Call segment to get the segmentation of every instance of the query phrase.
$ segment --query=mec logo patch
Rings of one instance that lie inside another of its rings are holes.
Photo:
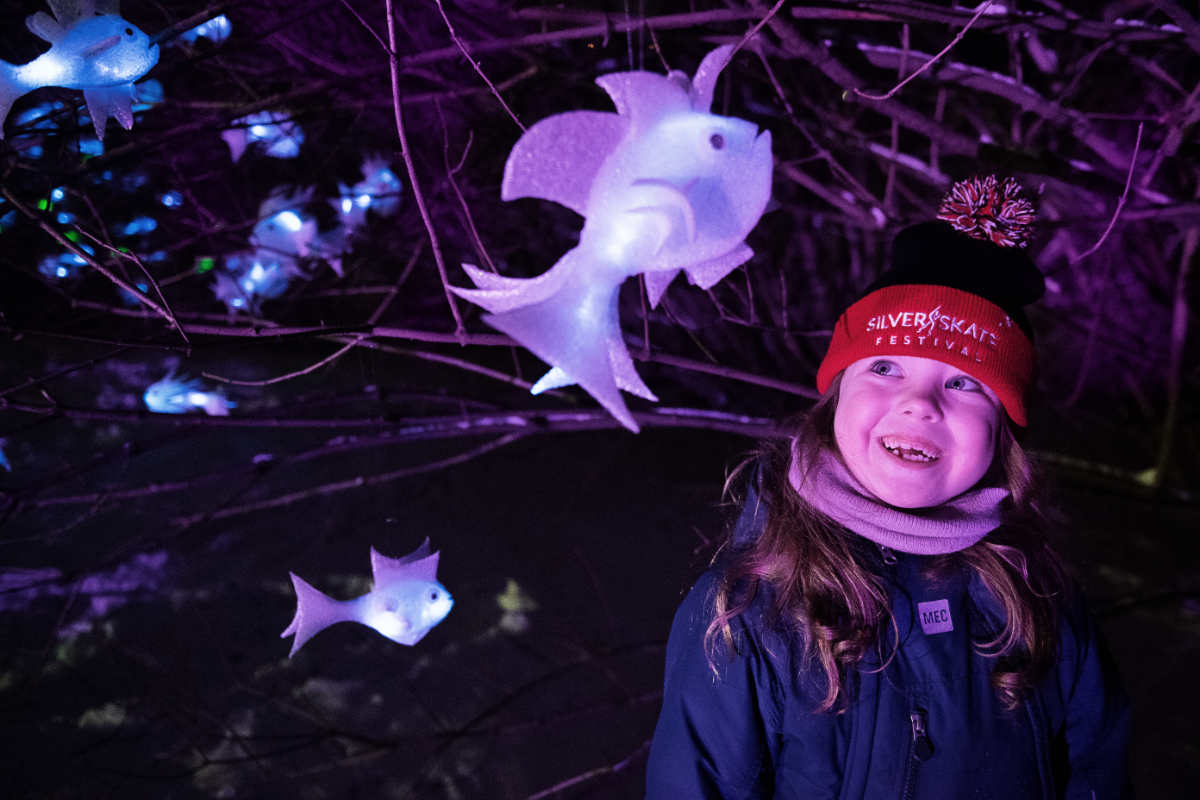
[[[954,629],[950,613],[948,600],[942,599],[933,601],[918,603],[917,607],[922,629],[926,635],[948,632]]]

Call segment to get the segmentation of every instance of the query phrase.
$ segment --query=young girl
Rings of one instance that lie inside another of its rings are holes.
[[[664,702],[648,760],[647,797],[651,800],[762,798],[981,799],[1071,798],[1101,800],[1130,796],[1124,767],[1129,718],[1127,702],[1102,639],[1049,536],[1042,482],[1013,436],[1011,425],[1026,425],[1025,397],[1035,373],[1032,333],[1022,308],[1044,293],[1043,277],[1022,249],[1033,213],[1014,182],[986,178],[956,184],[935,221],[903,229],[893,243],[892,266],[839,320],[817,379],[822,398],[756,465],[743,513],[713,565],[696,584],[676,616],[668,645]]]

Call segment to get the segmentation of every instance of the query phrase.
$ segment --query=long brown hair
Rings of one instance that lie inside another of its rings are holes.
[[[813,408],[781,426],[781,436],[761,443],[759,451],[741,466],[756,463],[762,466],[761,498],[770,505],[763,534],[751,542],[735,543],[730,533],[716,558],[725,565],[714,599],[716,614],[705,635],[710,662],[714,664],[722,642],[728,654],[735,652],[731,622],[751,605],[764,584],[771,589],[764,624],[800,636],[806,660],[817,662],[827,678],[827,693],[816,711],[844,710],[847,703],[847,677],[871,650],[882,651],[883,629],[893,624],[889,592],[882,578],[865,566],[857,552],[863,540],[805,502],[787,481],[792,455],[812,464],[822,451],[838,455],[832,426],[840,389],[840,375]],[[1048,516],[1046,483],[1005,422],[999,436],[997,457],[987,479],[1006,485],[1011,492],[1002,509],[1005,524],[974,545],[956,553],[931,557],[924,571],[930,577],[944,576],[963,568],[973,570],[1004,610],[1005,623],[993,639],[976,646],[983,655],[996,659],[990,680],[1006,709],[1015,709],[1025,693],[1048,674],[1057,659],[1060,610],[1071,585],[1068,569],[1053,544],[1053,529]],[[891,657],[879,651],[880,662]]]

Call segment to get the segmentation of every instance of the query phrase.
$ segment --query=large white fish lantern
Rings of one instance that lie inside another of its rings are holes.
[[[160,48],[143,32],[119,16],[119,0],[47,0],[54,16],[39,11],[25,19],[30,31],[51,44],[51,49],[26,65],[15,65],[0,61],[0,138],[3,138],[2,125],[16,99],[35,89],[48,86],[82,89],[98,139],[103,139],[106,120],[112,115],[127,131],[133,124],[132,107],[138,96],[133,83],[158,62]]]
[[[637,374],[621,335],[617,307],[618,287],[628,277],[644,272],[652,306],[681,269],[695,285],[708,289],[753,255],[743,239],[757,223],[769,199],[772,169],[771,136],[748,121],[709,113],[717,75],[734,49],[725,45],[707,54],[692,81],[676,70],[665,76],[644,72],[611,73],[596,79],[612,98],[618,112],[572,111],[544,119],[525,132],[508,157],[502,187],[504,201],[533,196],[564,204],[587,218],[578,244],[545,273],[534,279],[506,278],[463,264],[478,289],[455,289],[457,294],[493,312],[483,318],[489,325],[507,333],[553,367],[532,389],[533,393],[577,382],[629,429],[639,430],[620,393],[622,389],[650,400],[657,400]]]
[[[294,619],[280,637],[295,634],[289,658],[313,636],[330,625],[345,621],[357,622],[372,628],[393,641],[410,646],[414,645],[447,616],[453,605],[451,596],[436,578],[439,553],[430,551],[428,537],[423,544],[408,555],[398,559],[382,556],[372,548],[370,552],[374,587],[366,594],[349,601],[334,600],[311,586],[295,574],[290,573],[297,596],[297,609]]]

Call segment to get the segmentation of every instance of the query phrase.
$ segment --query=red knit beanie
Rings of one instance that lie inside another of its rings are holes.
[[[1034,207],[1019,196],[1020,188],[1011,178],[1001,183],[991,176],[957,183],[943,201],[936,222],[921,223],[902,230],[893,242],[891,265],[838,320],[828,351],[817,374],[817,389],[823,393],[838,373],[859,359],[885,355],[917,356],[937,360],[955,367],[984,383],[997,394],[1010,418],[1018,425],[1027,425],[1025,399],[1035,377],[1036,362],[1031,329],[1023,308],[1041,297],[1045,290],[1044,277],[1022,249],[1029,237]]]

